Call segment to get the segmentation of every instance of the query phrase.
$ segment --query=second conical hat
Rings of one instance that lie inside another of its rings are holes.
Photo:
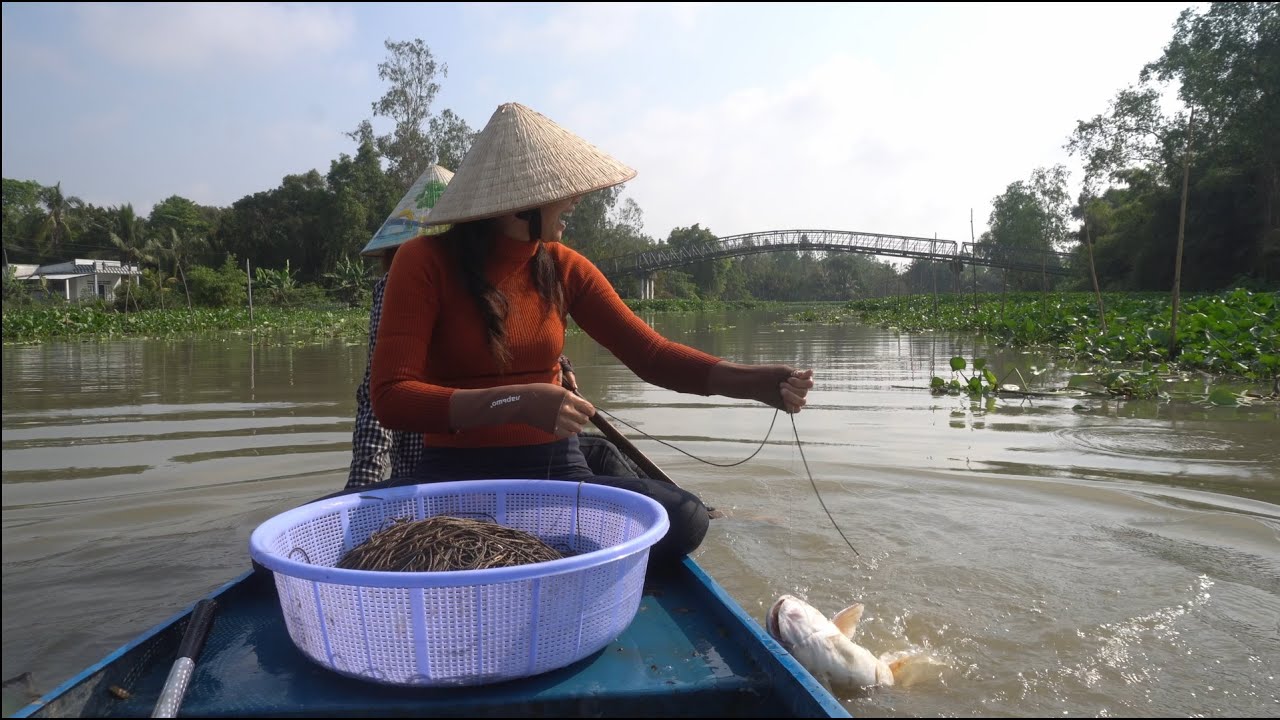
[[[398,246],[418,235],[440,233],[448,228],[429,226],[428,219],[433,208],[454,176],[452,172],[438,165],[433,165],[421,174],[369,242],[361,251],[362,256],[381,255],[387,250]]]

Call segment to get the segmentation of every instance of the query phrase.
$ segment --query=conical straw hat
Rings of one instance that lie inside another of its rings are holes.
[[[398,246],[418,235],[442,233],[449,227],[428,226],[428,218],[433,208],[454,176],[452,172],[438,165],[432,165],[416,180],[369,242],[361,251],[361,255],[372,256],[381,255],[387,250]]]
[[[432,210],[429,220],[430,225],[465,222],[511,214],[626,182],[637,175],[635,171],[539,113],[517,103],[508,103],[499,107],[472,144],[454,178]]]

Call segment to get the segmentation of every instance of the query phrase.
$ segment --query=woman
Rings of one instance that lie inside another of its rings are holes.
[[[357,410],[353,431],[352,458],[345,490],[365,490],[380,486],[386,478],[388,467],[392,478],[412,477],[424,450],[421,434],[388,430],[379,423],[373,413],[369,395],[370,372],[388,274],[396,251],[402,243],[419,235],[435,234],[447,230],[448,226],[429,226],[427,218],[433,205],[454,175],[441,165],[431,165],[413,184],[361,252],[364,257],[377,257],[381,272],[373,288],[369,325],[369,343],[365,374],[356,392]],[[623,460],[620,466],[617,450],[601,438],[585,437],[580,439],[585,454],[594,461],[591,467],[610,466],[634,475]],[[559,383],[571,388],[576,386],[570,360],[562,355],[559,360],[563,378],[569,381]]]
[[[652,497],[666,507],[672,528],[650,553],[657,562],[675,561],[700,545],[707,528],[707,509],[694,494],[656,480],[594,476],[583,459],[576,436],[595,411],[592,404],[555,383],[567,315],[645,381],[680,392],[754,399],[787,412],[799,412],[813,383],[812,372],[783,365],[754,366],[732,363],[663,338],[631,312],[593,263],[560,242],[565,217],[585,194],[625,182],[637,173],[539,114],[516,103],[500,106],[479,136],[429,216],[431,224],[453,224],[443,235],[411,239],[397,252],[388,281],[371,374],[373,409],[386,427],[422,433],[426,452],[413,482],[516,477],[582,480],[626,488]]]

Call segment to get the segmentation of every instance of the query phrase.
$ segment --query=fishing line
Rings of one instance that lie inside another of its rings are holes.
[[[572,539],[571,554],[575,555],[579,554],[578,547],[578,538],[581,534],[581,499],[582,487],[586,480],[579,480],[576,492],[574,508],[574,531]],[[547,480],[551,480],[551,469],[555,455],[555,450],[556,446],[553,442],[549,448],[547,466],[545,475]]]
[[[596,410],[621,423],[650,439],[675,450],[693,459],[706,464],[718,467],[733,467],[744,463],[755,457],[765,446],[775,424],[777,415],[779,411],[775,408],[775,413],[765,437],[755,451],[750,455],[742,460],[730,463],[717,463],[694,455],[672,444],[651,435],[597,406]]]
[[[794,414],[791,414],[791,421],[795,438],[806,472],[820,504],[835,528],[839,534],[856,556],[860,557],[860,554],[840,529],[834,518],[822,499],[821,494],[817,487],[804,454],[802,444],[795,423]]]
[[[779,410],[775,409],[775,413],[765,437],[755,451],[745,459],[728,464],[718,463],[701,458],[674,445],[653,436],[597,406],[596,410],[652,440],[658,442],[700,462],[717,467],[731,467],[742,464],[754,458],[767,443],[774,427]],[[804,465],[807,476],[814,490],[819,503],[829,519],[848,547],[860,558],[860,554],[845,535],[823,500],[805,456],[795,421],[794,414],[789,413],[797,447]]]

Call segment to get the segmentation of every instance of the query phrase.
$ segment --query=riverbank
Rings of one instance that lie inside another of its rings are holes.
[[[1011,347],[1050,348],[1058,355],[1104,367],[1122,363],[1148,363],[1155,367],[1168,364],[1170,302],[1167,295],[1113,293],[1104,295],[1107,323],[1104,333],[1095,297],[1090,293],[1016,293],[1002,296],[991,294],[887,297],[828,304],[789,305],[762,301],[712,301],[681,299],[628,300],[628,305],[637,312],[692,313],[709,311],[792,307],[791,321],[829,323],[856,322],[908,332],[932,330],[976,332]],[[3,317],[3,341],[7,344],[80,339],[178,337],[220,332],[255,333],[277,341],[304,341],[309,338],[368,338],[368,307],[295,308],[266,306],[256,308],[251,319],[248,308],[185,308],[122,313],[97,304],[59,304],[5,309]],[[1280,294],[1241,290],[1184,297],[1181,304],[1176,361],[1171,367],[1262,380],[1280,376]]]

